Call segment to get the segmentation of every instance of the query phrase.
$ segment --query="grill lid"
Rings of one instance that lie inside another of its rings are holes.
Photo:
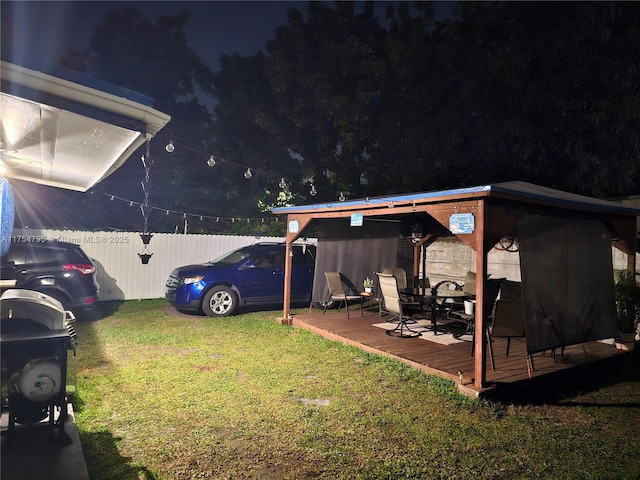
[[[35,291],[23,289],[11,289],[4,292],[0,298],[0,309],[1,317],[3,322],[25,320],[30,320],[39,324],[50,330],[61,330],[66,328],[65,323],[66,313],[61,303],[51,296]]]

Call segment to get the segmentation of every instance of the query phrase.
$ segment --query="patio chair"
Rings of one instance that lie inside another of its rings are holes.
[[[505,356],[509,356],[510,342],[512,337],[521,338],[525,337],[525,328],[523,304],[521,300],[511,300],[497,299],[494,305],[492,319],[492,324],[490,328],[490,337],[492,342],[494,337],[507,337],[507,343]]]
[[[499,299],[503,300],[518,301],[522,302],[522,286],[521,282],[510,281],[508,280],[503,280],[501,284]]]
[[[492,345],[490,337],[489,323],[493,313],[493,307],[500,290],[502,279],[487,279],[485,283],[486,294],[485,295],[486,300],[484,304],[484,310],[483,314],[485,319],[486,333],[492,370],[495,370],[495,363],[493,357]],[[471,356],[474,356],[475,344],[475,312],[472,316],[463,312],[455,311],[450,313],[450,318],[465,323],[468,332],[472,333],[473,339],[471,345]]]
[[[443,313],[448,317],[455,307],[456,303],[456,299],[453,297],[443,297],[437,300],[437,308],[438,312]],[[462,291],[463,287],[455,281],[451,280],[444,280],[437,283],[434,288],[438,291],[441,292],[449,290],[454,291]]]
[[[509,357],[510,343],[511,337],[521,338],[525,338],[524,306],[521,299],[517,300],[511,299],[499,299],[495,301],[492,319],[492,324],[489,330],[490,351],[492,366],[495,370],[493,352],[493,337],[507,337],[507,342],[505,356]],[[527,367],[529,378],[531,378],[531,373],[534,369],[532,356],[527,353],[526,358]]]
[[[377,273],[380,292],[384,301],[385,309],[397,319],[398,324],[393,330],[387,330],[388,335],[406,338],[419,337],[421,333],[411,329],[408,324],[414,321],[403,311],[403,303],[400,296],[397,280],[395,276],[391,274]]]
[[[347,318],[349,318],[349,302],[355,303],[359,302],[360,304],[361,315],[363,316],[363,307],[365,298],[347,277],[339,272],[325,272],[329,293],[329,297],[328,301],[324,303],[323,316],[330,302],[338,302],[338,312],[344,303],[347,314]]]
[[[407,278],[406,271],[402,268],[397,267],[393,268],[385,267],[381,273],[394,275],[396,277],[398,288],[399,290],[406,289],[408,285],[407,282]]]
[[[476,276],[475,272],[468,271],[465,276],[465,280],[463,286],[462,284],[461,290],[470,296],[467,300],[471,300],[475,299],[476,291]],[[461,311],[464,312],[464,301],[453,299],[448,299],[446,303],[448,317],[449,316],[456,313]]]
[[[398,268],[384,268],[382,273],[394,275],[397,282],[398,290],[401,291],[407,289],[408,285],[406,271],[402,268],[396,267]],[[401,300],[403,304],[405,311],[410,311],[414,313],[423,311],[422,305],[411,296],[403,293],[400,293]],[[384,313],[388,313],[384,307],[384,300],[382,296],[379,301],[379,316],[382,316]]]

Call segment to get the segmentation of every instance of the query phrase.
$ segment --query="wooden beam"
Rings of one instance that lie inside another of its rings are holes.
[[[425,211],[448,230],[450,226],[450,221],[451,215],[458,213],[471,213],[475,216],[478,206],[483,201],[479,199],[475,201],[454,202],[437,205],[428,205],[420,208],[421,211]],[[475,251],[477,251],[478,241],[477,230],[475,230],[469,234],[462,234],[456,235],[457,237]]]
[[[504,236],[514,236],[518,221],[525,215],[522,211],[505,206],[488,205],[485,210],[485,218],[484,245],[487,252],[493,248]]]
[[[439,235],[428,233],[417,241],[415,241],[410,237],[406,237],[406,239],[413,247],[413,275],[414,285],[415,287],[418,279],[419,279],[420,261],[422,247],[427,244],[431,244],[437,238],[439,238]],[[426,272],[423,271],[423,277]]]
[[[636,217],[620,217],[616,218],[610,218],[607,223],[612,234],[612,245],[628,255],[633,254],[636,250],[637,233],[636,232],[637,228]]]
[[[476,213],[475,232],[479,241],[476,252],[476,296],[474,337],[475,341],[474,348],[474,386],[478,388],[484,388],[486,385],[486,347],[487,343],[486,330],[486,320],[484,314],[486,297],[487,259],[487,254],[484,242],[485,230],[485,203],[480,201]]]

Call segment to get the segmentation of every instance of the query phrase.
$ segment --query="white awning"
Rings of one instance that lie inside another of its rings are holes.
[[[0,97],[0,157],[3,176],[71,190],[86,191],[121,166],[134,151],[166,125],[171,120],[169,116],[146,105],[120,96],[58,77],[4,62],[0,62],[0,75],[2,90]]]

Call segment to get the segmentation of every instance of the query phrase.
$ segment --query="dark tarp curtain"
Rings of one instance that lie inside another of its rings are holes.
[[[385,267],[396,267],[398,252],[398,244],[400,240],[400,226],[398,222],[365,220],[362,226],[356,227],[349,227],[349,218],[344,219],[319,221],[317,254],[312,301],[316,303],[328,299],[328,291],[326,279],[324,273],[329,271],[340,272],[352,281],[356,288],[362,291],[362,283],[366,276],[376,281],[375,272],[379,272]]]
[[[520,250],[520,260],[524,305],[527,352],[532,353],[595,340],[615,337],[617,333],[612,267],[612,258],[610,233],[602,222],[594,220],[570,219],[531,215],[523,218],[518,224],[517,234]]]

